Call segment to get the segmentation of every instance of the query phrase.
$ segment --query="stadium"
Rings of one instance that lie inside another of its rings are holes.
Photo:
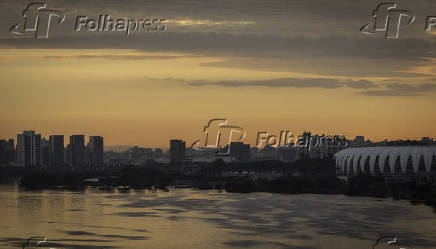
[[[336,162],[337,176],[354,176],[361,175],[384,176],[423,176],[432,177],[436,176],[436,146],[387,146],[385,147],[370,147],[348,148],[340,151],[334,155]]]

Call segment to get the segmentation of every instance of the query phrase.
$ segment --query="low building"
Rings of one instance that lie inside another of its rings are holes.
[[[185,161],[186,145],[185,141],[179,140],[177,140],[173,139],[175,140],[170,140],[170,159],[171,163],[179,163],[183,162],[184,159]]]

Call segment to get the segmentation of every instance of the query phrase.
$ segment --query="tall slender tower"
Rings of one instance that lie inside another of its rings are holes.
[[[21,134],[17,134],[17,163],[19,166],[23,166],[27,167],[32,166],[41,166],[41,134],[36,134],[35,131],[25,131]]]
[[[62,135],[53,135],[49,137],[50,151],[50,166],[54,167],[63,165],[64,163],[64,150],[65,152],[64,145],[64,136]]]
[[[85,156],[85,136],[83,135],[73,135],[71,136],[70,137],[70,148],[71,156],[70,165],[73,166],[82,166],[86,163]]]
[[[100,166],[103,164],[104,146],[104,141],[103,137],[99,136],[90,136],[89,139],[88,149],[89,151],[89,162],[91,166],[96,166],[94,167]]]

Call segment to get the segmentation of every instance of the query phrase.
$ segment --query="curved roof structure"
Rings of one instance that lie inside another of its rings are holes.
[[[381,172],[384,172],[385,167],[390,167],[387,169],[391,172],[395,172],[398,171],[398,165],[401,169],[402,173],[406,173],[408,167],[412,166],[414,174],[420,170],[424,170],[429,174],[432,170],[432,166],[436,167],[436,146],[399,146],[397,147],[391,146],[385,147],[370,147],[348,148],[341,151],[335,154],[336,164],[343,172],[357,172],[359,169],[363,172],[368,171],[369,167],[370,174],[374,174],[376,164]]]

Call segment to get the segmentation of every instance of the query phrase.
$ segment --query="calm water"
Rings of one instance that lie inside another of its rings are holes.
[[[381,200],[370,198],[318,195],[289,195],[262,193],[237,194],[214,191],[202,191],[187,189],[173,189],[168,192],[160,191],[105,191],[91,188],[81,191],[57,190],[46,190],[38,192],[21,191],[15,186],[0,186],[0,248],[21,248],[15,245],[22,239],[45,234],[52,248],[75,248],[79,249],[122,248],[182,249],[209,248],[279,248],[308,249],[316,248],[347,249],[370,249],[379,235],[395,235],[414,244],[416,248],[436,248],[436,214],[427,206],[415,206],[402,201]],[[376,248],[397,248],[380,246]]]

